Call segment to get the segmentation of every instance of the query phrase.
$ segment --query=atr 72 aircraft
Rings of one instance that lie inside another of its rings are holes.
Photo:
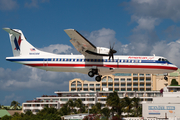
[[[10,40],[12,48],[13,53],[14,57],[6,57],[6,60],[41,69],[48,71],[65,72],[76,72],[80,73],[87,74],[91,77],[97,76],[95,78],[98,83],[101,79],[102,75],[112,74],[117,73],[145,73],[154,74],[154,73],[158,74],[169,73],[177,70],[178,68],[167,60],[166,58],[159,56],[133,56],[129,55],[125,56],[114,56],[114,54],[117,51],[112,49],[114,48],[110,46],[110,49],[102,47],[96,47],[84,37],[80,33],[73,29],[68,29],[64,30],[71,39],[69,40],[73,45],[82,55],[62,55],[51,53],[45,52],[37,49],[28,42],[24,36],[21,30],[6,28],[2,28],[9,33]],[[166,74],[165,79],[167,80]]]

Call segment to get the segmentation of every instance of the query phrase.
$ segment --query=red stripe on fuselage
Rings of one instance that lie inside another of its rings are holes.
[[[39,64],[24,64],[26,65],[34,67],[90,67],[94,66],[101,67],[116,68],[134,68],[149,69],[164,69],[171,70],[175,70],[179,69],[177,67],[167,66],[163,66],[147,65],[111,65],[97,64],[99,65],[95,64],[55,64],[51,63],[45,64],[37,63]]]

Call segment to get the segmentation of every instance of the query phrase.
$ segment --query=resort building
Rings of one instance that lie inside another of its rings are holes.
[[[118,74],[103,76],[101,82],[91,81],[84,81],[80,79],[77,78],[69,81],[69,91],[103,91],[104,88],[108,88],[108,91],[150,91],[153,89],[152,80],[152,75],[150,74],[140,74],[122,73],[116,73]]]
[[[160,90],[166,86],[171,84],[172,79],[176,79],[176,80],[180,85],[180,71],[178,68],[178,70],[172,73],[168,74],[168,80],[164,80],[164,75],[162,74],[154,74],[156,75],[148,74],[144,74],[126,73],[118,73],[116,74],[103,76],[101,81],[100,82],[94,81],[80,80],[82,79],[76,78],[74,79],[69,81],[69,91],[102,91],[106,89],[108,89],[108,91],[151,91]]]

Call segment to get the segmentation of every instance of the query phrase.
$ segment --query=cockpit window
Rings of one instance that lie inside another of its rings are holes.
[[[168,60],[163,58],[159,58],[158,61],[164,61],[169,63],[169,61]]]

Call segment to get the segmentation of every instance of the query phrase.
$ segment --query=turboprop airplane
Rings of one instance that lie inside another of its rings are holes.
[[[102,75],[105,75],[117,73],[138,73],[157,74],[170,73],[179,69],[165,58],[160,56],[134,56],[130,55],[122,56],[115,56],[116,50],[112,50],[114,49],[110,45],[110,49],[102,47],[96,47],[84,37],[80,33],[73,29],[68,29],[64,30],[71,39],[69,40],[73,45],[82,55],[62,55],[51,53],[46,52],[39,50],[30,44],[23,35],[22,31],[17,29],[2,28],[9,33],[10,40],[12,48],[13,53],[14,57],[6,57],[6,60],[41,69],[48,71],[65,72],[76,72],[86,74],[93,78],[96,74],[95,80],[99,82],[101,79]],[[164,79],[168,80],[165,74]]]

